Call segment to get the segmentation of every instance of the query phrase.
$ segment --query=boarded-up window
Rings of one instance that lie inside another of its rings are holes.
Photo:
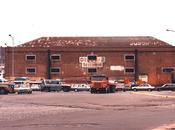
[[[59,54],[52,54],[51,57],[51,61],[60,61],[61,59],[61,55]]]
[[[125,62],[126,61],[134,61],[135,59],[135,55],[133,54],[128,54],[124,55]]]
[[[97,71],[97,69],[95,68],[88,68],[88,73],[96,73]]]
[[[36,74],[36,68],[34,67],[27,67],[26,70],[26,74]]]
[[[31,54],[27,54],[26,57],[26,61],[35,61],[36,59],[36,55]]]
[[[134,74],[135,73],[135,69],[133,68],[125,68],[125,74]]]
[[[51,72],[52,74],[56,74],[60,73],[60,68],[59,67],[55,68],[57,67],[53,68],[51,68]]]
[[[165,73],[170,73],[174,71],[175,70],[174,67],[166,67],[162,68],[162,71]]]

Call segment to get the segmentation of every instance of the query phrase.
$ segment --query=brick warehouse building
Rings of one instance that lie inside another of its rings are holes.
[[[50,78],[54,79],[61,78],[65,79],[68,82],[73,82],[87,80],[90,75],[96,73],[105,74],[111,79],[117,80],[122,79],[128,79],[132,81],[139,79],[141,79],[153,85],[158,85],[174,81],[175,77],[174,75],[175,63],[175,47],[162,41],[152,37],[146,36],[136,37],[43,37],[20,45],[13,48],[8,46],[5,50],[5,55],[6,59],[5,64],[5,76],[8,80],[14,77],[24,76],[33,79]],[[13,65],[14,67],[14,73],[13,70]]]

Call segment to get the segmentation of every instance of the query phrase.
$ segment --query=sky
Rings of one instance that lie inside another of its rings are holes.
[[[175,30],[175,0],[0,0],[0,45],[3,46],[6,44],[9,46],[12,46],[13,41],[9,34],[13,36],[15,45],[19,45],[37,38],[51,36],[118,36],[152,36],[169,43],[175,46],[175,32],[165,31],[168,29]]]

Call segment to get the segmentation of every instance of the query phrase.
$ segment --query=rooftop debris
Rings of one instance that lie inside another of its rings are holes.
[[[42,37],[26,43],[17,46],[20,47],[79,47],[77,46],[82,47],[131,47],[135,46],[140,47],[138,46],[148,47],[152,47],[167,46],[171,46],[171,45],[167,43],[157,39],[153,37],[147,36],[135,36],[131,37]]]

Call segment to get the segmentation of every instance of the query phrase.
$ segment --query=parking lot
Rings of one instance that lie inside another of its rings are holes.
[[[127,92],[118,92],[111,94],[92,94],[89,92],[34,92],[31,94],[19,94],[0,95],[0,129],[5,130],[37,130],[90,130],[107,130],[105,129],[114,130],[160,130],[175,129],[173,125],[175,122],[175,92],[169,91],[165,91],[159,92],[155,91],[149,92],[145,91],[141,92],[133,92],[129,91]]]

